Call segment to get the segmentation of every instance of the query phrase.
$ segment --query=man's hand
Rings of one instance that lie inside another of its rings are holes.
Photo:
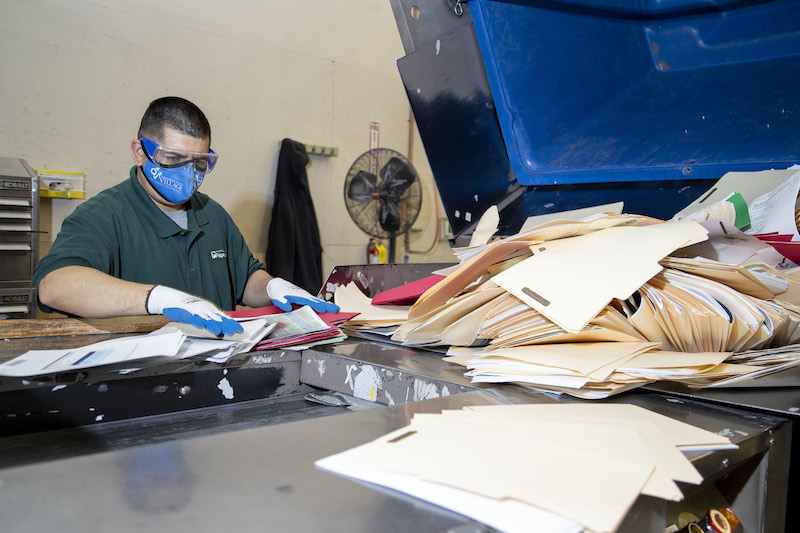
[[[162,314],[171,321],[191,324],[201,329],[205,329],[216,336],[229,335],[243,332],[242,326],[237,322],[229,317],[212,303],[203,299],[159,284],[150,291],[146,303],[148,314]]]
[[[267,284],[266,289],[267,293],[273,304],[283,311],[287,312],[292,310],[292,304],[303,305],[310,305],[315,312],[320,313],[328,312],[331,313],[339,313],[339,307],[333,303],[315,297],[305,290],[281,278],[272,278]]]

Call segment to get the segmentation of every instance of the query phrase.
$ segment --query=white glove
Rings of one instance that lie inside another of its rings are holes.
[[[243,332],[242,326],[237,322],[229,317],[212,303],[201,298],[159,284],[151,290],[146,301],[147,310],[149,314],[162,314],[170,320],[183,323],[187,323],[199,328],[204,329],[217,336],[231,335]]]
[[[268,283],[266,288],[267,294],[274,304],[283,311],[287,312],[292,310],[292,304],[303,305],[310,305],[315,312],[320,313],[339,313],[339,307],[335,304],[315,297],[305,290],[291,283],[285,279],[274,277]]]

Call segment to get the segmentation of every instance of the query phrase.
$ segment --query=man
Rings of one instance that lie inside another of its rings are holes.
[[[84,317],[105,317],[150,314],[162,314],[171,320],[194,324],[220,336],[242,331],[242,327],[220,310],[233,309],[237,303],[257,308],[272,303],[287,312],[293,304],[310,305],[318,312],[338,312],[336,305],[321,300],[284,279],[271,277],[263,264],[254,258],[234,222],[219,204],[197,190],[205,177],[215,167],[217,156],[210,147],[211,137],[210,126],[203,112],[193,103],[179,97],[164,97],[152,102],[143,117],[137,138],[131,142],[134,165],[128,180],[106,190],[82,204],[65,220],[49,254],[39,262],[34,276],[41,310],[48,312],[58,311]]]

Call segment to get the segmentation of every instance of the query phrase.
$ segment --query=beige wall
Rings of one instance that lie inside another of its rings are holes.
[[[181,95],[197,103],[211,120],[214,150],[221,154],[219,164],[201,188],[229,210],[254,253],[262,256],[266,248],[280,140],[286,137],[305,143],[339,147],[339,157],[312,156],[308,174],[324,247],[323,269],[326,274],[334,265],[364,263],[367,238],[350,219],[343,205],[343,182],[351,163],[369,147],[369,123],[378,120],[381,125],[380,145],[412,156],[424,183],[424,207],[411,235],[411,250],[427,250],[434,241],[437,224],[433,179],[415,130],[409,150],[409,105],[394,61],[404,55],[388,0],[287,1],[267,0],[36,0],[0,0],[0,155],[25,158],[34,168],[86,173],[88,197],[124,179],[132,163],[129,148],[146,105],[157,96]],[[53,236],[79,201],[54,199],[51,205]],[[410,262],[454,261],[447,242],[441,240],[431,254],[411,254]],[[397,261],[404,260],[401,241]]]

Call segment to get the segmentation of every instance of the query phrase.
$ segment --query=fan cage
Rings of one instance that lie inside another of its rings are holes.
[[[397,151],[385,148],[378,148],[366,152],[356,159],[349,170],[345,180],[344,193],[345,206],[351,218],[362,231],[372,237],[382,239],[392,239],[409,231],[419,216],[422,202],[422,187],[418,175],[411,162],[404,156]],[[402,162],[413,175],[413,180],[407,188],[402,192],[394,203],[397,208],[397,214],[400,219],[400,226],[394,231],[390,231],[383,227],[380,220],[381,202],[377,197],[365,203],[351,198],[348,192],[353,188],[353,181],[360,172],[365,172],[374,177],[376,187],[380,187],[383,180],[381,172],[394,157]]]

